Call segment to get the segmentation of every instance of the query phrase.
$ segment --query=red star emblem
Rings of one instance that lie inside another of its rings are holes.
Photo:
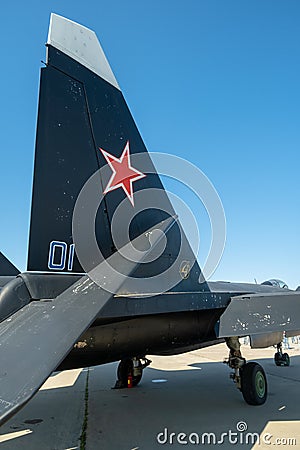
[[[114,157],[116,156],[110,154],[101,148],[100,149],[102,153],[113,172],[109,181],[104,191],[104,194],[111,191],[121,187],[127,196],[133,206],[134,206],[133,189],[133,182],[134,182],[146,176],[146,175],[131,166],[130,159],[130,155],[129,142],[128,140],[120,158]]]

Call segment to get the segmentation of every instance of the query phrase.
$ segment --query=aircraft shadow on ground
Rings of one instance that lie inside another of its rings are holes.
[[[110,431],[110,423],[116,421],[120,429],[129,430],[135,442],[139,442],[140,430],[144,430],[147,439],[154,441],[156,435],[166,427],[174,432],[212,432],[219,433],[236,429],[236,424],[242,420],[247,423],[248,430],[260,434],[270,421],[299,421],[299,405],[300,355],[291,357],[291,367],[276,367],[272,358],[265,358],[257,360],[264,368],[267,374],[269,389],[269,394],[266,404],[261,406],[250,406],[245,403],[240,392],[229,378],[230,369],[221,362],[202,362],[189,364],[183,369],[158,369],[150,366],[145,371],[140,385],[132,389],[113,390],[117,364],[90,367],[89,399],[89,421],[99,424],[103,431],[101,435],[104,443],[107,439],[112,439]],[[60,427],[65,432],[68,426],[65,420],[61,421],[61,409],[67,414],[70,410],[83,408],[87,370],[80,373],[73,385],[41,390],[26,407],[1,428],[1,434],[21,430],[25,427],[35,430],[33,434],[2,444],[3,448],[14,448],[12,444],[20,440],[29,444],[37,442],[45,429],[49,432],[53,427],[53,433],[59,434]],[[29,421],[42,418],[42,422],[32,423]],[[53,373],[55,379],[59,373]],[[91,425],[90,433],[94,433]],[[242,448],[252,448],[245,445]]]

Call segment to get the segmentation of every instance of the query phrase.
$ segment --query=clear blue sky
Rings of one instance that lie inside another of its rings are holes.
[[[300,118],[300,4],[298,0],[244,0],[152,0],[148,2],[132,0],[50,1],[5,2],[1,7],[0,31],[1,53],[1,196],[0,249],[24,271],[26,263],[34,146],[40,61],[45,59],[45,48],[50,12],[56,12],[93,29],[97,33],[149,150],[169,152],[188,159],[202,169],[215,185],[224,205],[227,221],[227,244],[221,263],[213,279],[248,281],[282,278],[294,289],[300,282],[300,238],[299,234],[300,212],[299,206]],[[196,213],[202,240],[201,261],[208,246],[208,232],[201,207],[193,196],[172,184],[173,192],[184,195],[186,201]]]

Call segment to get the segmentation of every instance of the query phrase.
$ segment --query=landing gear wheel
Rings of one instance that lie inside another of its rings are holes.
[[[274,361],[277,366],[278,366],[282,365],[280,363],[280,361],[282,357],[282,355],[278,352],[276,352],[274,356]]]
[[[278,366],[289,366],[290,364],[290,358],[288,354],[289,353],[285,353],[281,354],[277,352],[276,354],[275,352],[274,358],[275,364]]]
[[[121,386],[127,387],[128,378],[131,374],[132,378],[132,386],[137,386],[140,381],[141,381],[143,372],[143,370],[141,366],[138,371],[134,366],[133,360],[128,358],[129,359],[125,359],[121,360],[118,366],[117,371],[117,376],[118,380],[123,385]]]
[[[257,363],[253,362],[249,362],[244,365],[240,370],[241,378],[241,389],[244,399],[248,404],[253,405],[261,405],[265,403],[267,396],[267,381],[265,373],[263,368]]]
[[[284,353],[282,356],[283,359],[285,364],[283,365],[288,366],[290,365],[290,358],[288,354],[289,353]]]
[[[290,358],[288,354],[289,353],[283,353],[283,347],[282,342],[281,342],[277,344],[277,351],[274,356],[274,360],[276,365],[279,366],[290,366]]]

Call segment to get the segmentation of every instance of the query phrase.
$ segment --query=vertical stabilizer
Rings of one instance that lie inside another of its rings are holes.
[[[95,220],[96,240],[104,258],[111,256],[114,252],[152,227],[171,217],[175,217],[175,213],[152,162],[113,73],[94,32],[65,18],[52,14],[47,45],[47,64],[41,71],[31,218],[28,264],[28,271],[81,273],[89,270],[78,257],[72,234],[72,221],[75,204],[82,189],[92,176],[96,176],[96,191],[100,203]],[[157,260],[142,264],[137,270],[137,277],[146,278],[161,273],[176,260],[176,274],[188,267],[188,261],[195,260],[192,251],[178,221],[169,229],[166,247]],[[196,289],[199,285],[200,268],[196,262],[188,274],[183,274],[184,288]],[[114,239],[111,231],[116,211],[124,211],[115,222]],[[83,206],[82,215],[88,215],[86,206],[93,200],[88,197]],[[87,255],[91,254],[89,243],[82,242]],[[177,261],[178,251],[182,251],[182,259]],[[114,240],[117,235],[118,247]],[[155,287],[149,285],[150,292]]]

